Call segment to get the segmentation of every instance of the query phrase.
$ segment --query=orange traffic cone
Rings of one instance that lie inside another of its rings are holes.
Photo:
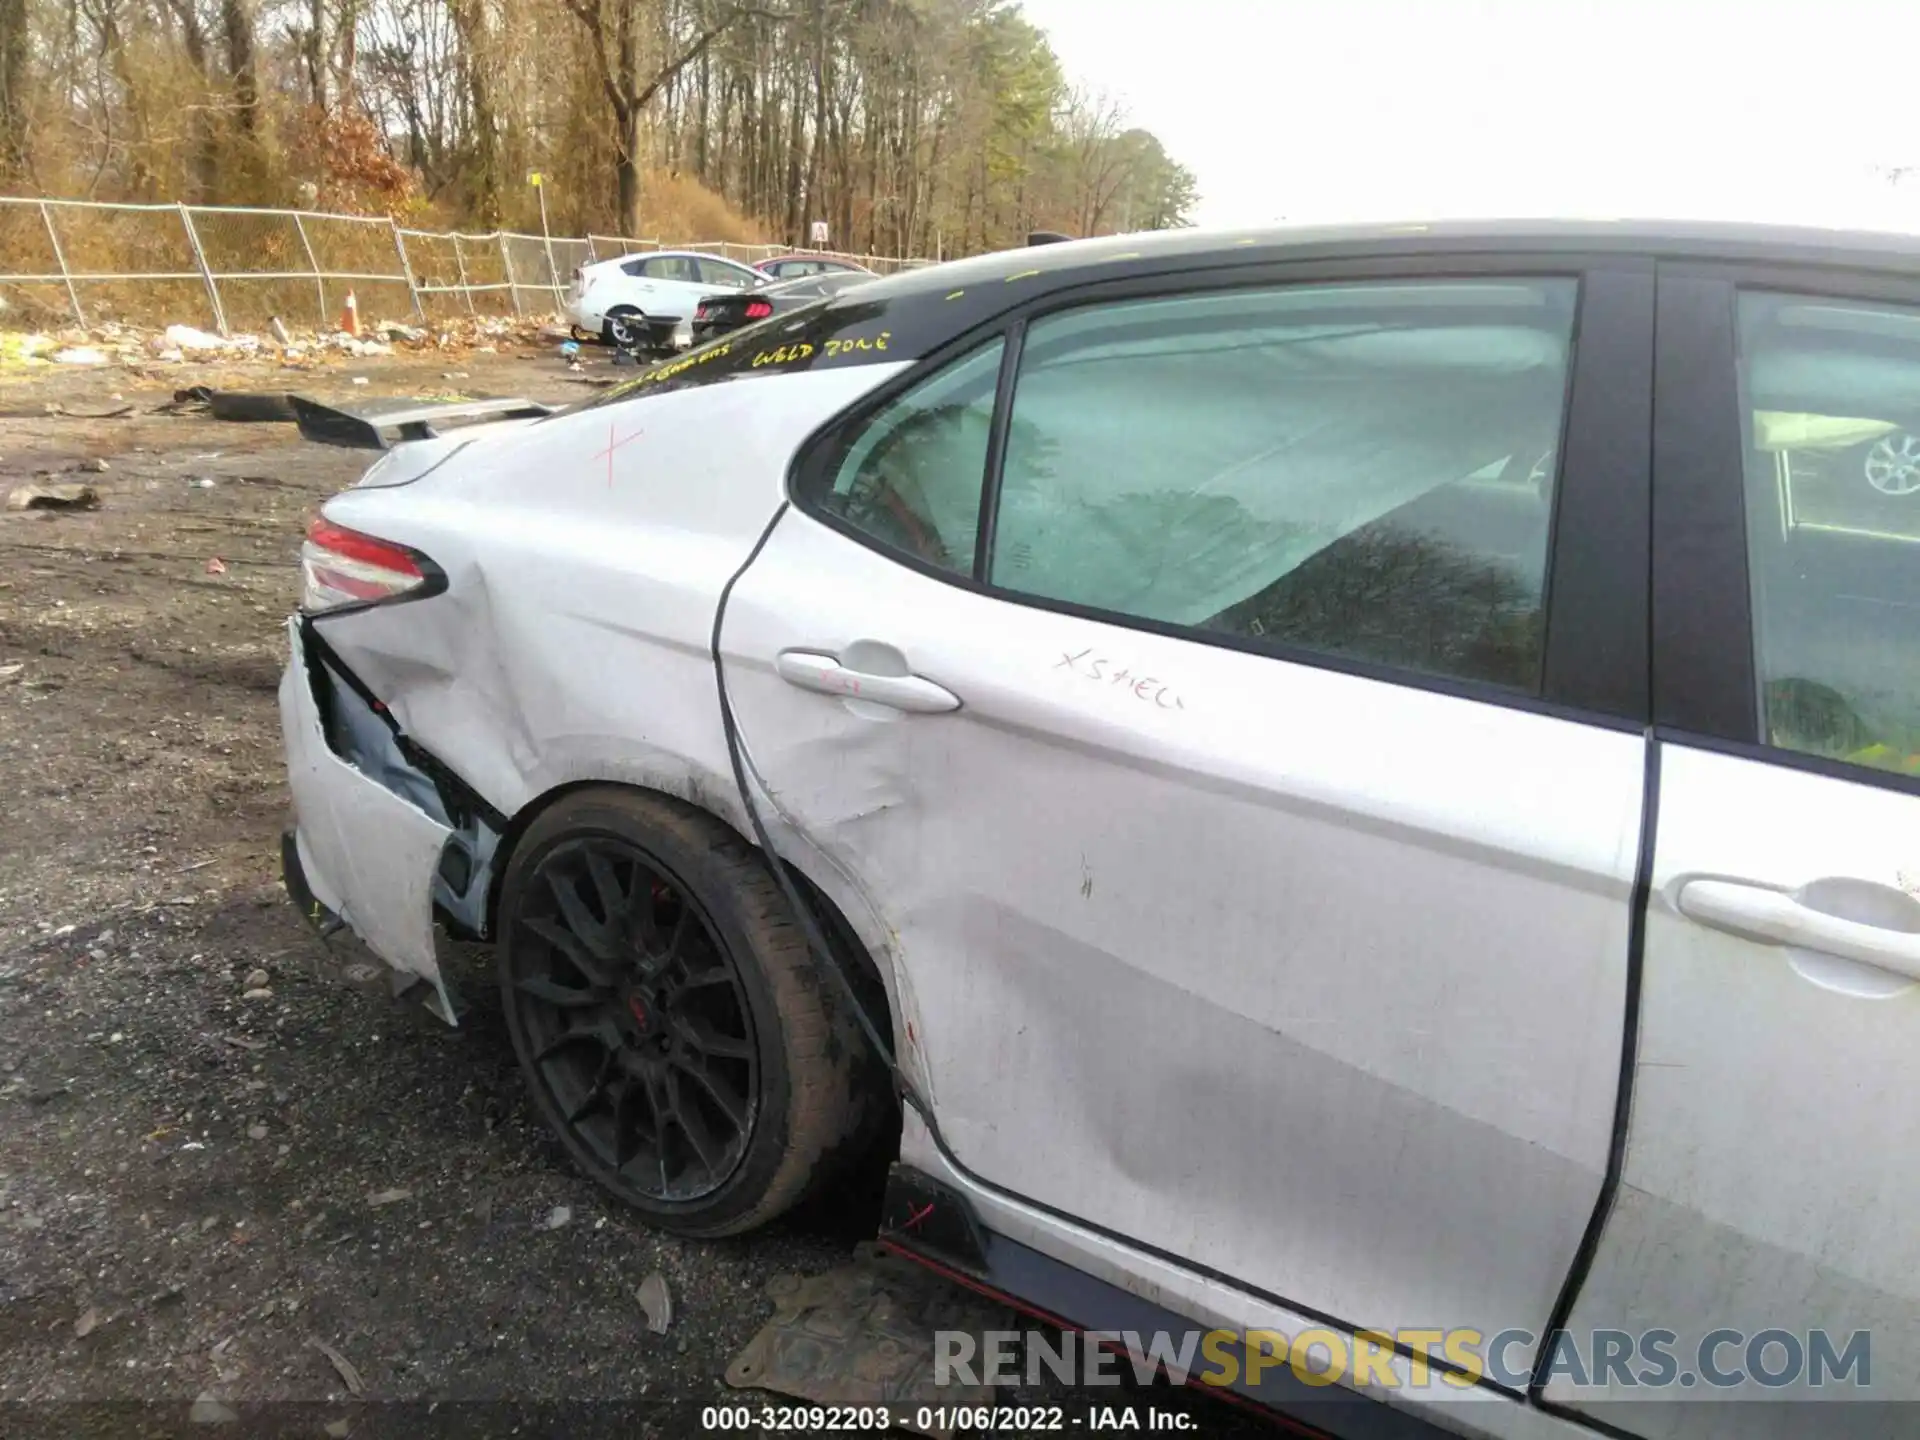
[[[356,295],[351,289],[347,295],[340,322],[341,329],[352,336],[360,335],[360,327]]]

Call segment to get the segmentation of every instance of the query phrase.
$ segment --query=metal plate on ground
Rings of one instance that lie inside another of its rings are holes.
[[[951,1383],[936,1389],[933,1364],[936,1331],[965,1331],[975,1336],[974,1354],[982,1353],[984,1332],[1016,1328],[1011,1311],[951,1284],[926,1269],[868,1243],[857,1247],[853,1264],[814,1277],[779,1276],[767,1286],[777,1312],[729,1366],[724,1378],[731,1387],[768,1390],[824,1406],[888,1406],[896,1427],[944,1440],[954,1432],[915,1425],[918,1411],[993,1404],[994,1387]]]

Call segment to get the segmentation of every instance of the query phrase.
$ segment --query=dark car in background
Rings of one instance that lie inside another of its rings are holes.
[[[736,294],[710,296],[697,304],[691,324],[693,344],[699,345],[751,323],[810,305],[876,277],[860,270],[811,275]]]

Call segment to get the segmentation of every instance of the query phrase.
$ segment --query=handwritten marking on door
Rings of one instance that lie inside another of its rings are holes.
[[[1144,703],[1151,703],[1160,709],[1185,711],[1184,702],[1166,683],[1154,677],[1138,674],[1090,648],[1076,653],[1063,653],[1054,670],[1066,670],[1079,677],[1129,692],[1134,698]]]

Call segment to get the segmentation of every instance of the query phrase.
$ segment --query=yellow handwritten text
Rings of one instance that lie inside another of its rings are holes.
[[[876,337],[851,337],[825,341],[825,357],[830,358],[856,351],[883,351],[887,350],[891,332],[887,330]]]

